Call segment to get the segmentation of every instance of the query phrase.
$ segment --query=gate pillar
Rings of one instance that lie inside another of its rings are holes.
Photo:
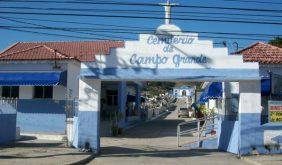
[[[100,121],[100,98],[101,84],[101,80],[95,79],[80,78],[79,81],[79,96],[77,108],[78,110],[75,118],[74,119],[74,139],[73,146],[80,149],[91,149],[93,152],[98,153],[100,148],[100,138],[99,131],[100,125],[99,127]]]
[[[261,111],[261,107],[260,80],[255,80],[251,81],[240,81],[239,84],[239,90],[240,94],[239,99],[239,152],[240,155],[248,154],[255,150],[259,151],[259,147],[263,146],[263,135],[261,130],[260,129]]]
[[[123,82],[119,82],[118,98],[119,114],[120,112],[122,116],[121,120],[118,116],[119,120],[119,124],[118,122],[119,127],[124,127],[127,121],[126,109],[127,107],[126,108],[127,94],[127,85],[125,81],[121,81]]]

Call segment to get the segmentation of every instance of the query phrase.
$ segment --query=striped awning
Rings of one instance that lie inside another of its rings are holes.
[[[4,72],[0,73],[0,85],[3,86],[47,86],[64,85],[66,84],[66,72],[57,71],[59,72]]]
[[[213,82],[208,86],[207,86],[205,90],[201,95],[199,101],[198,99],[198,103],[204,103],[208,101],[208,99],[217,99],[222,98],[222,83],[220,82]]]

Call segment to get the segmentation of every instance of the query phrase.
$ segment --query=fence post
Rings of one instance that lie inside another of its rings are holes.
[[[177,129],[177,144],[179,148],[180,146],[180,126],[178,124]]]
[[[197,127],[198,135],[197,139],[198,143],[198,147],[200,147],[200,120],[198,120],[197,123]]]

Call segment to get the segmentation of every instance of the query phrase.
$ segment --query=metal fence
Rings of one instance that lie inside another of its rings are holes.
[[[191,135],[192,133],[192,137],[196,137],[188,142],[188,143],[192,143],[197,142],[199,148],[200,146],[200,142],[207,139],[212,138],[214,137],[212,133],[211,134],[209,137],[205,135],[203,137],[203,133],[208,131],[210,130],[217,129],[218,125],[218,122],[215,120],[218,119],[218,116],[213,116],[209,117],[206,117],[193,120],[185,122],[183,122],[177,125],[177,146],[180,147],[181,147],[181,136],[190,135]],[[195,125],[194,129],[193,126],[193,125]],[[192,126],[192,128],[190,127],[188,126]],[[193,135],[194,134],[196,134],[196,136]]]
[[[0,106],[3,112],[5,110],[6,112],[13,111],[16,113],[17,109],[17,104],[18,100],[17,99],[9,98],[0,98]],[[6,107],[3,107],[4,106]],[[3,109],[4,108],[6,109]]]

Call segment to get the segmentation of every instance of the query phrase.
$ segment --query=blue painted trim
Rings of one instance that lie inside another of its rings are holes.
[[[143,69],[137,68],[107,68],[103,69],[95,68],[85,68],[81,70],[80,74],[82,77],[86,77],[105,80],[122,80],[120,79],[129,80],[172,80],[170,79],[177,80],[218,80],[222,81],[227,80],[260,80],[259,71],[256,69],[198,69],[161,69],[141,68]]]
[[[18,110],[17,115],[17,124],[20,128],[22,132],[29,132],[36,133],[34,132],[45,133],[58,133],[65,134],[66,122],[65,123],[66,118],[65,107],[67,103],[65,100],[40,99],[19,99],[18,102],[17,106]]]

